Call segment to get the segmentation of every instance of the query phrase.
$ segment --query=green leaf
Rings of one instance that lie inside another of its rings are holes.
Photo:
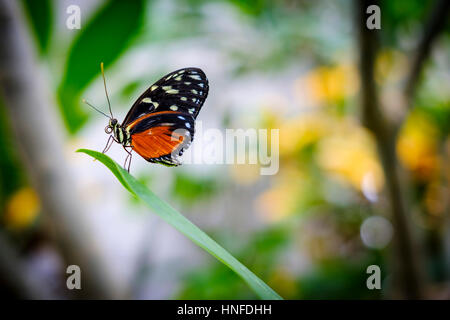
[[[252,272],[206,234],[181,214],[164,201],[159,198],[114,161],[104,154],[96,151],[84,149],[76,150],[88,154],[101,162],[112,171],[119,181],[125,188],[151,208],[153,212],[190,239],[196,244],[211,254],[239,275],[260,298],[265,299],[282,299],[278,294]]]
[[[53,20],[52,13],[53,13],[52,2],[49,0],[42,0],[38,1],[34,0],[22,0],[22,3],[31,25],[35,34],[40,53],[45,54],[49,46],[51,32]]]
[[[139,33],[145,12],[145,0],[128,1],[114,0],[106,3],[85,26],[82,22],[80,33],[74,41],[68,55],[64,75],[58,91],[58,96],[63,115],[70,133],[75,133],[87,121],[87,115],[80,106],[80,94],[87,86],[100,72],[100,63],[104,62],[106,69],[126,50],[134,36]]]

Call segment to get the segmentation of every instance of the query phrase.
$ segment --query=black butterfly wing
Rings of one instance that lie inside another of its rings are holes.
[[[171,166],[180,165],[179,157],[192,141],[194,134],[194,128],[195,120],[208,94],[209,87],[207,78],[203,71],[197,68],[185,68],[173,72],[162,78],[145,91],[134,104],[127,115],[122,125],[131,135],[131,144],[134,150],[148,161]]]
[[[170,73],[159,80],[147,89],[136,101],[131,108],[124,120],[121,126],[125,127],[137,119],[147,114],[165,111],[169,111],[179,112],[191,115],[195,119],[207,97],[209,89],[208,80],[204,72],[198,68],[183,68]]]

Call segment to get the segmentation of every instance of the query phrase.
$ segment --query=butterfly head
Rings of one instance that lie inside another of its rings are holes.
[[[108,125],[105,127],[105,131],[107,134],[111,134],[112,132],[116,131],[116,129],[118,125],[118,120],[114,118],[111,118],[109,121]]]

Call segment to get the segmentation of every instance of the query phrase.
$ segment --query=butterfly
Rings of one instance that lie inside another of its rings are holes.
[[[106,153],[114,142],[121,144],[127,153],[124,165],[125,169],[128,160],[128,169],[129,173],[133,150],[149,162],[162,164],[168,166],[177,166],[181,164],[180,157],[193,141],[195,130],[195,120],[208,95],[209,87],[208,80],[205,74],[201,69],[192,67],[180,69],[169,73],[153,84],[136,100],[121,124],[113,117],[104,74],[103,63],[101,63],[101,69],[110,115],[103,113],[85,100],[87,104],[110,119],[108,124],[105,128],[105,132],[110,135],[103,152]]]

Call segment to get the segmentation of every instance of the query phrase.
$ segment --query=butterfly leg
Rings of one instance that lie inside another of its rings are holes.
[[[110,135],[106,145],[103,151],[102,152],[102,153],[106,153],[112,145],[113,141],[112,141],[114,137],[111,135]]]
[[[127,171],[130,172],[130,169],[132,157],[132,152],[128,150],[126,146],[124,146],[124,149],[128,154],[125,160],[124,167],[125,169],[126,167],[127,161],[129,158],[128,165]],[[127,146],[130,147],[132,150],[132,147],[131,146]]]

